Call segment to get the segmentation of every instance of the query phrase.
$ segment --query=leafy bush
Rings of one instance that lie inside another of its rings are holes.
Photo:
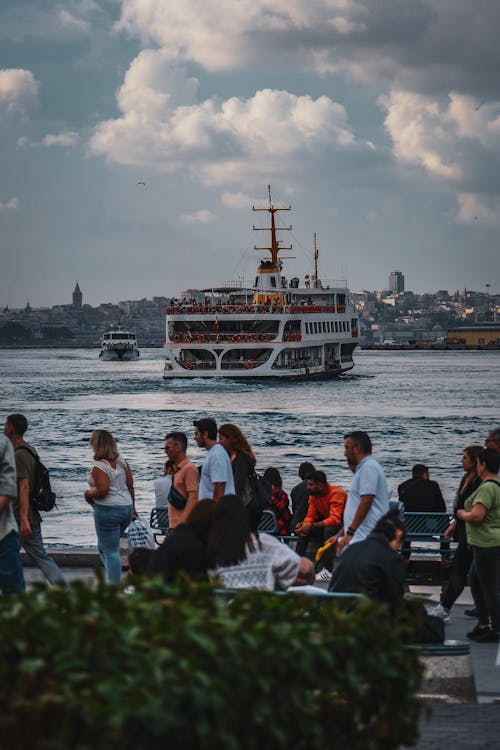
[[[199,748],[203,750],[253,750],[258,748],[320,750],[333,746],[364,750],[393,748],[416,740],[419,708],[415,695],[421,676],[418,652],[404,647],[405,624],[391,621],[384,606],[363,600],[357,602],[301,596],[281,596],[260,592],[242,592],[229,599],[214,595],[212,588],[183,582],[172,588],[157,580],[141,581],[131,595],[100,581],[93,588],[77,581],[66,590],[39,585],[27,597],[3,599],[0,626],[0,746],[12,750],[142,750]]]

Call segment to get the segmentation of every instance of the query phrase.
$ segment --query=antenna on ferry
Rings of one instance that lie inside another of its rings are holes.
[[[318,283],[318,266],[319,250],[317,246],[317,236],[315,231],[314,233],[314,258],[315,280],[315,285],[314,283],[315,288],[317,288],[319,284]]]
[[[271,187],[269,184],[268,187],[269,207],[258,207],[252,206],[252,211],[268,211],[271,215],[271,227],[259,227],[253,226],[254,231],[271,231],[271,246],[254,246],[254,249],[259,250],[269,250],[271,253],[271,262],[280,266],[279,251],[292,249],[292,245],[280,247],[276,232],[286,230],[291,232],[292,225],[281,227],[277,227],[275,221],[275,214],[279,211],[290,211],[292,206],[279,208],[275,207],[272,202],[271,191]]]

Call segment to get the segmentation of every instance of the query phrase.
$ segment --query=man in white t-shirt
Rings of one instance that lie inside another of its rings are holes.
[[[371,456],[372,448],[371,440],[365,431],[355,431],[344,436],[344,453],[349,464],[355,466],[354,476],[350,486],[344,511],[343,522],[344,535],[339,541],[337,547],[337,555],[349,544],[363,540],[370,534],[378,520],[389,511],[389,498],[386,477],[380,464]]]
[[[217,442],[217,424],[213,418],[203,418],[193,422],[195,429],[194,437],[198,446],[206,448],[207,452],[207,457],[201,472],[198,495],[199,499],[213,499],[217,502],[223,495],[236,493],[231,462],[228,454],[221,444]]]

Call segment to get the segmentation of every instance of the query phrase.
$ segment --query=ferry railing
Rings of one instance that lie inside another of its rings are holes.
[[[304,303],[292,305],[266,304],[226,305],[184,305],[168,307],[166,310],[167,315],[210,315],[249,314],[247,315],[260,314],[308,314],[331,313],[345,313],[346,309],[346,305],[317,305]]]
[[[267,333],[230,333],[226,334],[214,333],[176,333],[165,343],[186,343],[194,345],[202,343],[243,343],[269,342],[277,340],[277,334]]]

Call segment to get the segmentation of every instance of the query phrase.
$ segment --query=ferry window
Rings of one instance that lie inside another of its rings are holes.
[[[273,276],[271,276],[271,285],[272,287],[276,287],[276,278]]]
[[[331,321],[328,321],[328,332],[331,332]]]
[[[346,328],[348,332],[350,329],[350,323],[348,320],[346,323]]]
[[[314,322],[314,333],[318,333],[318,326],[317,322]]]
[[[338,321],[335,321],[335,332],[338,332]]]
[[[258,275],[255,279],[255,287],[258,287],[258,280],[259,282]]]

